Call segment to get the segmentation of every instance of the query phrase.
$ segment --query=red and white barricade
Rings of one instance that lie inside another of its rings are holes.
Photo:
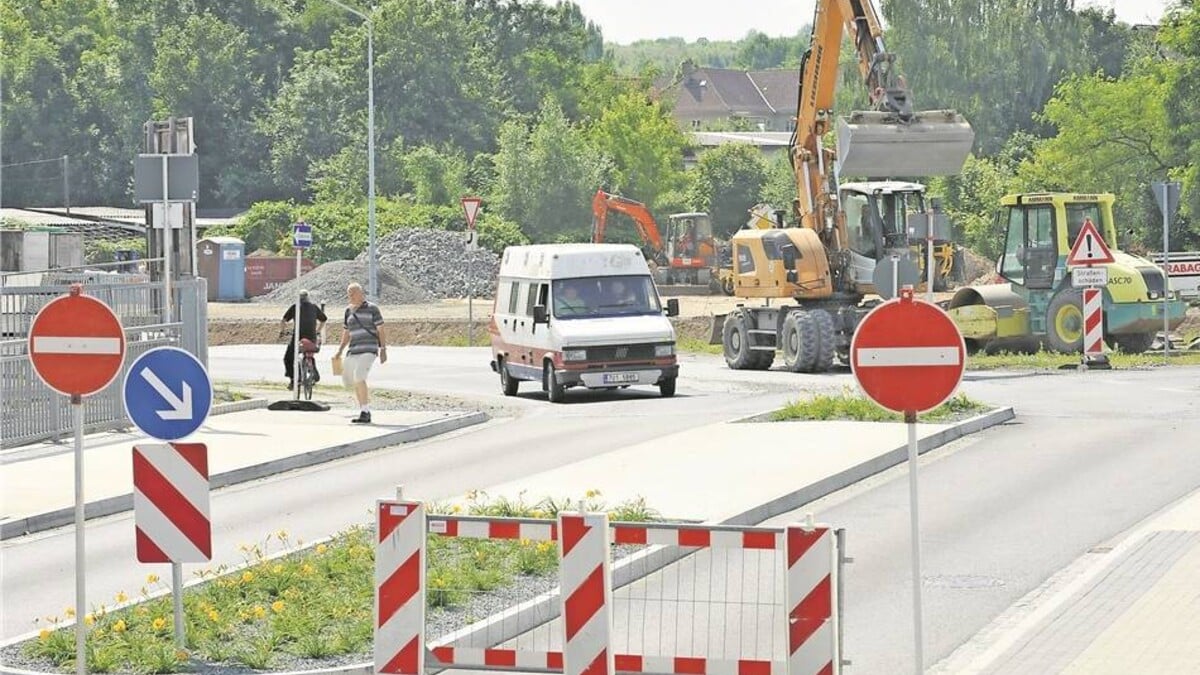
[[[614,675],[618,673],[647,673],[683,675],[831,675],[840,671],[834,612],[834,532],[827,527],[741,527],[662,523],[608,523],[605,514],[562,513],[556,520],[442,515],[426,516],[417,502],[380,502],[380,551],[377,556],[379,622],[376,644],[376,672],[404,674],[424,672],[424,531],[440,536],[558,543],[560,586],[557,601],[559,624],[543,649],[524,649],[516,638],[532,628],[518,616],[499,616],[507,630],[480,643],[465,647],[453,637],[431,648],[430,668],[535,670],[577,675]],[[677,643],[667,655],[624,653],[614,649],[614,621],[629,620],[614,608],[609,544],[678,547],[681,556],[668,557],[657,569],[662,569],[679,559],[709,548],[777,555],[783,586],[780,611],[770,614],[780,623],[767,629],[785,636],[786,653],[700,656],[703,650]],[[414,580],[411,564],[420,555],[420,573]],[[532,626],[544,625],[555,617],[548,616]],[[394,508],[408,509],[398,516]]]
[[[1084,338],[1084,358],[1098,358],[1104,356],[1103,302],[1102,291],[1098,288],[1084,288],[1083,292]]]

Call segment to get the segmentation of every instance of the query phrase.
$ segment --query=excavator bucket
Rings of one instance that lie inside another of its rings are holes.
[[[952,109],[916,112],[909,122],[899,122],[893,114],[874,111],[855,111],[847,118],[838,118],[837,150],[840,175],[873,178],[917,177],[958,174],[972,148],[975,133],[964,118]]]

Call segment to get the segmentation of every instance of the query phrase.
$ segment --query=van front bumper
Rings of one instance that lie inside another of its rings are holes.
[[[605,388],[635,385],[657,385],[666,380],[677,378],[679,370],[678,365],[662,366],[642,366],[608,367],[601,369],[577,370],[555,370],[555,378],[559,384],[567,387],[582,386],[589,388]]]

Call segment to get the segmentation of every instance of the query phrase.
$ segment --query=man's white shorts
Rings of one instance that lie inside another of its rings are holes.
[[[342,377],[344,385],[348,388],[352,387],[358,382],[365,382],[376,358],[376,354],[366,353],[360,354],[351,354],[344,357]]]

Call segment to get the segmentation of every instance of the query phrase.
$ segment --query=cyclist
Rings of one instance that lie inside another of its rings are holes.
[[[303,289],[300,293],[300,318],[299,322],[300,338],[309,340],[316,343],[321,330],[328,319],[323,311],[309,300],[309,292]],[[285,375],[288,381],[288,390],[292,390],[294,386],[294,357],[295,339],[289,339],[284,357]],[[282,334],[286,330],[287,324],[294,319],[295,311],[295,304],[289,306],[284,314],[280,325]],[[314,360],[314,380],[319,382],[320,376],[316,369]]]

